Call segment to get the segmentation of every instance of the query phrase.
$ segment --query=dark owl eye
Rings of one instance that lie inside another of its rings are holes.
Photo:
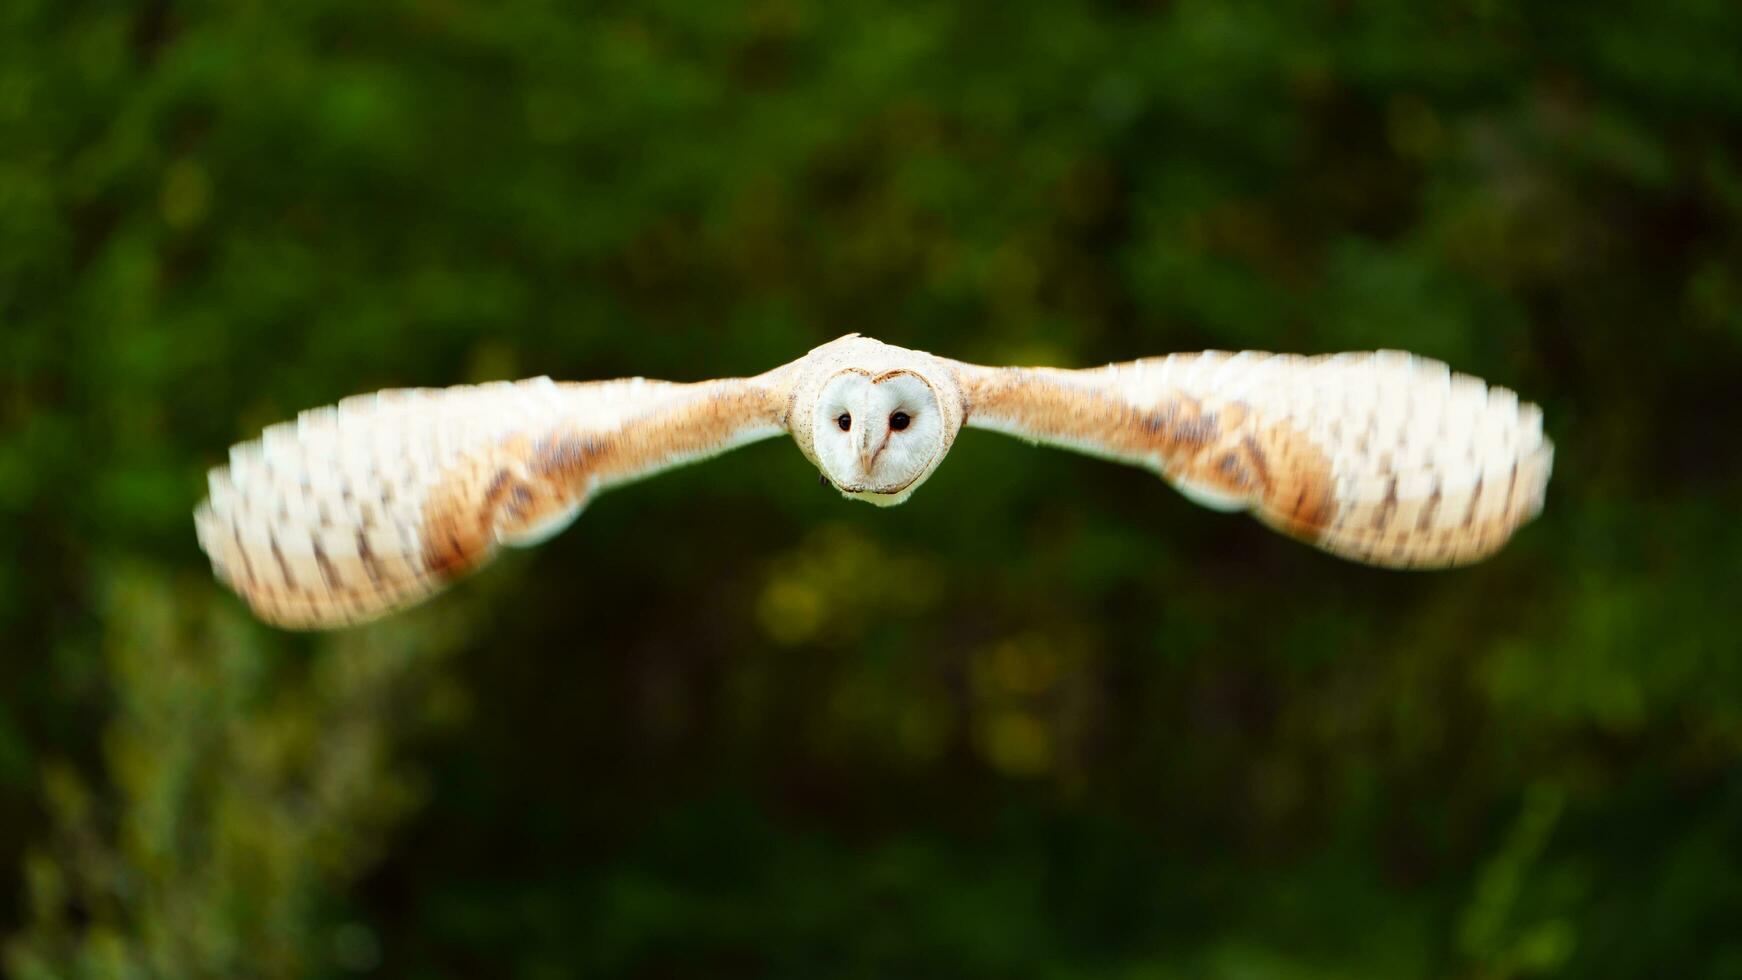
[[[897,411],[890,416],[889,424],[892,429],[897,431],[904,430],[909,424],[911,420],[907,413]]]
[[[836,422],[839,428],[843,431],[849,430],[851,426],[851,416],[847,413],[843,413],[837,417]]]

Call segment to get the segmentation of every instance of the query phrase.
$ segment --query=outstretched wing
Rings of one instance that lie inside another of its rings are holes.
[[[1310,357],[1249,352],[1184,354],[1074,371],[957,365],[969,403],[967,424],[1155,469],[1190,499],[1222,510],[1252,510],[1262,522],[1345,558],[1393,567],[1432,567],[1467,563],[1488,556],[1540,511],[1552,463],[1552,445],[1541,433],[1541,412],[1506,390],[1448,370],[1446,365],[1400,351]]]
[[[682,384],[637,379],[577,384],[540,379],[441,389],[394,390],[350,398],[266,430],[260,439],[232,448],[229,465],[210,472],[210,495],[194,513],[198,537],[218,576],[263,619],[282,627],[316,629],[356,624],[418,602],[491,559],[499,544],[532,545],[563,529],[595,491],[785,431],[786,373],[779,371],[753,378]]]

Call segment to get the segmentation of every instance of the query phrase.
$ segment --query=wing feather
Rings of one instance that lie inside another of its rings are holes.
[[[1554,451],[1542,431],[1540,410],[1509,391],[1452,371],[1442,363],[1397,351],[1312,357],[1213,351],[1143,360],[1084,370],[958,367],[969,404],[968,424],[1152,468],[1195,502],[1222,509],[1248,509],[1270,526],[1343,557],[1392,567],[1432,567],[1466,563],[1488,556],[1541,510]]]
[[[218,576],[266,621],[289,628],[332,628],[360,623],[418,602],[491,559],[500,544],[533,544],[567,526],[593,492],[784,431],[784,377],[773,371],[767,376],[686,385],[638,379],[578,384],[538,379],[442,389],[404,389],[353,397],[266,429],[259,439],[232,448],[228,464],[209,473],[209,495],[195,512],[196,533]]]

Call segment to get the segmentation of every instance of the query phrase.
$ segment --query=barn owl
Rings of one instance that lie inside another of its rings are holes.
[[[1218,510],[1247,511],[1282,533],[1344,558],[1388,567],[1427,568],[1464,564],[1489,556],[1541,509],[1553,458],[1537,407],[1432,360],[1392,351],[1310,357],[1249,352],[1180,354],[1079,370],[978,366],[849,334],[758,376],[681,384],[641,379],[562,384],[545,378],[442,389],[389,390],[306,412],[231,450],[229,464],[211,471],[209,496],[195,511],[196,534],[216,573],[260,618],[284,628],[323,629],[363,623],[420,601],[491,560],[500,547],[533,545],[564,529],[600,491],[785,432],[841,495],[884,507],[905,502],[941,464],[965,425],[1153,470],[1189,499]]]

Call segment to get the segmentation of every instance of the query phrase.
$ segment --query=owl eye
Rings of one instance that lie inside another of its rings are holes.
[[[840,430],[845,431],[849,430],[851,426],[851,416],[847,413],[843,413],[836,418],[836,423]]]
[[[904,430],[909,424],[911,420],[907,413],[898,411],[894,413],[890,416],[889,424],[892,429],[897,431]]]

